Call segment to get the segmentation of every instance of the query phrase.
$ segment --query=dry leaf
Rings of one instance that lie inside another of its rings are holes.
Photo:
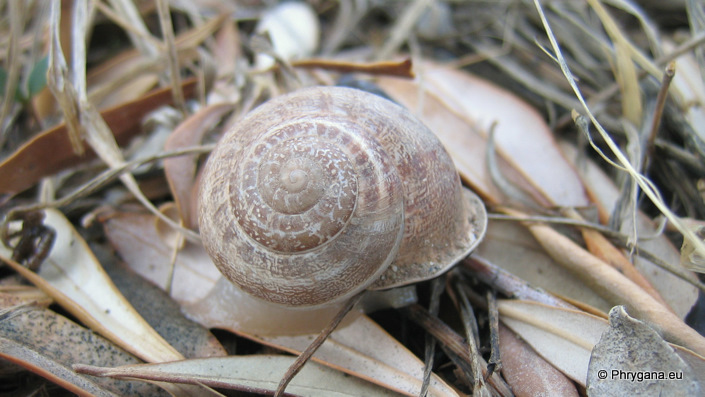
[[[575,396],[579,395],[573,383],[560,372],[538,355],[532,348],[515,336],[513,332],[503,325],[499,326],[499,346],[501,354],[502,372],[516,397],[547,396]]]
[[[682,319],[661,304],[618,271],[591,254],[571,240],[545,224],[537,223],[524,223],[549,255],[557,262],[583,279],[586,285],[598,293],[614,305],[624,304],[640,318],[656,327],[668,340],[688,348],[700,354],[705,354],[705,338],[684,323]],[[517,212],[506,210],[516,216],[524,216]]]
[[[434,132],[449,151],[461,174],[473,186],[485,186],[483,193],[491,201],[502,202],[493,191],[486,167],[486,136],[493,123],[497,123],[495,130],[496,149],[504,161],[514,168],[510,171],[503,169],[509,179],[525,189],[540,205],[585,206],[588,201],[580,181],[571,164],[567,162],[558,149],[552,133],[541,116],[531,107],[511,93],[471,74],[427,62],[417,65],[418,83],[389,78],[380,79],[379,84],[395,99],[415,113]],[[438,117],[437,112],[448,113],[455,115],[447,124],[448,116]]]
[[[476,254],[486,259],[526,281],[533,286],[541,288],[551,293],[589,305],[607,313],[612,305],[584,284],[582,280],[571,272],[565,269],[548,256],[543,249],[523,226],[515,222],[497,221],[491,220],[488,225],[487,233],[485,239],[478,247]]]
[[[119,395],[103,388],[85,377],[77,374],[69,367],[58,363],[35,351],[23,344],[12,341],[0,336],[0,357],[41,374],[43,377],[80,396],[100,396],[98,397],[108,396],[115,397]]]
[[[608,326],[605,320],[580,311],[553,307],[526,301],[511,301],[503,300],[498,302],[500,320],[515,332],[538,352],[544,358],[576,382],[584,386],[586,381],[590,356],[592,349]]]
[[[139,363],[140,361],[98,335],[49,310],[30,309],[7,313],[0,321],[0,355],[13,362],[18,363],[77,394],[102,394],[95,388],[101,388],[120,395],[157,395],[163,393],[156,387],[145,383],[108,381],[75,374],[70,368],[73,363],[80,362],[104,366],[114,366]]]
[[[692,370],[678,355],[673,347],[669,346],[651,327],[629,316],[623,306],[616,306],[610,312],[609,325],[594,348],[590,361],[587,380],[587,390],[589,396],[622,396],[627,395],[660,396],[694,396],[703,394],[705,385],[699,384]]]
[[[404,346],[366,316],[361,316],[347,326],[335,331],[314,354],[313,360],[320,363],[372,382],[403,394],[413,396],[419,393],[423,371],[423,363]],[[276,348],[298,354],[310,344],[315,335],[292,336],[276,336],[266,337],[254,335],[239,334]],[[435,375],[433,375],[429,389],[429,396],[457,396],[456,392]]]
[[[0,164],[0,193],[18,193],[36,184],[42,177],[55,174],[59,171],[88,160],[94,158],[92,152],[87,153],[83,156],[77,156],[73,151],[67,135],[67,129],[65,123],[43,132],[24,144]],[[159,107],[172,103],[171,94],[171,89],[167,87],[153,92],[137,100],[102,111],[101,115],[114,135],[117,142],[123,146],[133,137],[141,131],[140,122],[145,115]],[[196,79],[184,81],[182,88],[186,97],[194,96],[196,85]]]
[[[161,288],[165,289],[168,282],[171,254],[171,248],[164,242],[160,240],[155,227],[155,216],[142,212],[127,211],[103,214],[100,218],[103,220],[105,232],[112,245],[126,264],[139,275]],[[214,286],[217,280],[222,277],[220,273],[210,259],[201,245],[187,242],[184,248],[180,250],[177,256],[174,270],[171,297],[180,303],[195,302],[204,298]]]
[[[270,393],[276,390],[282,376],[293,362],[296,357],[275,355],[250,355],[215,358],[186,360],[168,363],[135,365],[112,368],[102,368],[85,365],[74,366],[78,372],[99,376],[195,384],[202,384],[213,387],[235,389],[252,393]],[[291,381],[286,391],[295,395],[312,396],[393,396],[391,392],[359,379],[348,376],[340,372],[315,363],[311,362],[306,364],[298,375]]]
[[[195,209],[196,205],[194,191],[198,155],[188,155],[164,159],[164,171],[181,218],[185,227],[197,229],[197,219]],[[201,109],[182,122],[170,135],[165,144],[164,151],[170,151],[200,144],[204,135],[212,129],[226,112],[233,109],[234,105],[226,104],[216,104]]]
[[[37,274],[11,260],[12,251],[0,244],[0,257],[16,271],[39,287],[85,324],[128,351],[147,361],[169,361],[183,358],[180,353],[163,340],[135,311],[119,292],[104,271],[85,242],[61,212],[49,208],[45,212],[44,225],[53,229],[57,235],[53,246]]]
[[[670,346],[674,348],[676,352],[684,362],[688,364],[692,371],[692,372],[700,387],[702,391],[702,389],[705,384],[705,357],[699,355],[689,350],[677,345],[670,344]]]

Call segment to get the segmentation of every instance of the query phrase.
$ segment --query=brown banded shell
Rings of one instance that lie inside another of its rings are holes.
[[[462,187],[453,163],[437,138],[405,109],[383,98],[354,89],[335,87],[314,87],[275,98],[257,108],[225,134],[209,158],[202,179],[199,204],[199,225],[205,247],[222,273],[243,290],[266,301],[291,306],[310,307],[342,300],[366,288],[382,289],[431,278],[446,270],[469,253],[481,239],[486,225],[484,206],[474,194]]]

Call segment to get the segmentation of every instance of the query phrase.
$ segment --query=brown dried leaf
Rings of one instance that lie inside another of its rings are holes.
[[[198,155],[189,155],[164,159],[165,174],[182,221],[184,226],[193,229],[197,229],[197,220],[195,214],[195,198],[193,194],[196,174]],[[200,144],[204,135],[212,129],[228,111],[233,109],[233,105],[227,104],[217,104],[203,108],[182,122],[170,135],[165,144],[164,150],[169,151]]]
[[[295,68],[306,69],[320,69],[342,73],[363,73],[369,75],[380,75],[413,78],[412,63],[411,59],[406,59],[402,61],[389,61],[368,63],[364,63],[326,59],[303,59],[305,60],[292,61],[291,66]]]
[[[499,332],[502,369],[502,373],[517,397],[543,396],[575,396],[579,395],[573,383],[554,367],[542,358],[527,344],[515,336],[513,332],[500,323]]]
[[[682,360],[673,348],[669,345],[650,327],[644,323],[629,316],[623,306],[617,306],[610,311],[609,327],[605,331],[593,350],[588,369],[587,386],[588,395],[597,396],[647,395],[688,396],[702,395],[705,384],[699,384],[694,372],[688,364]]]
[[[0,193],[18,193],[36,184],[41,178],[94,158],[95,154],[89,151],[83,156],[76,155],[67,136],[67,128],[64,123],[41,133],[22,146],[0,164]],[[153,92],[139,99],[101,112],[101,115],[114,135],[118,144],[123,145],[141,131],[140,122],[145,115],[157,108],[172,103],[171,94],[171,89],[167,87]],[[191,97],[195,94],[196,83],[195,79],[184,81],[182,89],[187,97]]]

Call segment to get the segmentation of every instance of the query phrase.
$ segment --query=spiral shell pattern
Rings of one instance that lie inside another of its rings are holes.
[[[349,221],[355,207],[358,191],[356,171],[347,153],[334,144],[339,129],[319,125],[299,123],[274,131],[242,156],[247,160],[242,164],[242,178],[233,184],[232,201],[235,217],[245,234],[267,248],[277,252],[288,253],[302,252],[325,244],[337,235]]]
[[[253,111],[224,136],[208,160],[203,178],[215,181],[201,186],[199,220],[205,247],[223,274],[247,292],[266,301],[293,306],[315,306],[344,299],[363,289],[377,278],[396,256],[403,231],[403,199],[402,184],[393,163],[375,137],[380,126],[369,122],[369,109],[358,108],[360,103],[325,94],[312,95],[301,92],[272,99]],[[375,111],[381,117],[384,108]],[[373,98],[388,106],[384,100]]]
[[[406,110],[383,98],[354,89],[335,87],[313,87],[275,98],[258,107],[224,135],[205,165],[199,195],[199,226],[205,248],[223,275],[249,294],[275,304],[311,308],[341,301],[366,288],[384,289],[434,277],[447,269],[469,253],[484,233],[487,218],[482,203],[474,194],[463,188],[451,159],[436,137]]]

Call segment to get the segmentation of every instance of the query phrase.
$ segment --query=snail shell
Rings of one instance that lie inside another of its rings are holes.
[[[208,159],[202,179],[199,197],[199,224],[204,246],[224,276],[248,293],[263,300],[288,306],[313,307],[343,300],[366,288],[381,289],[407,284],[436,276],[467,255],[478,243],[485,231],[486,215],[483,204],[473,193],[463,188],[451,159],[437,138],[405,109],[378,96],[354,89],[335,87],[313,87],[275,98],[257,108],[225,134]]]

